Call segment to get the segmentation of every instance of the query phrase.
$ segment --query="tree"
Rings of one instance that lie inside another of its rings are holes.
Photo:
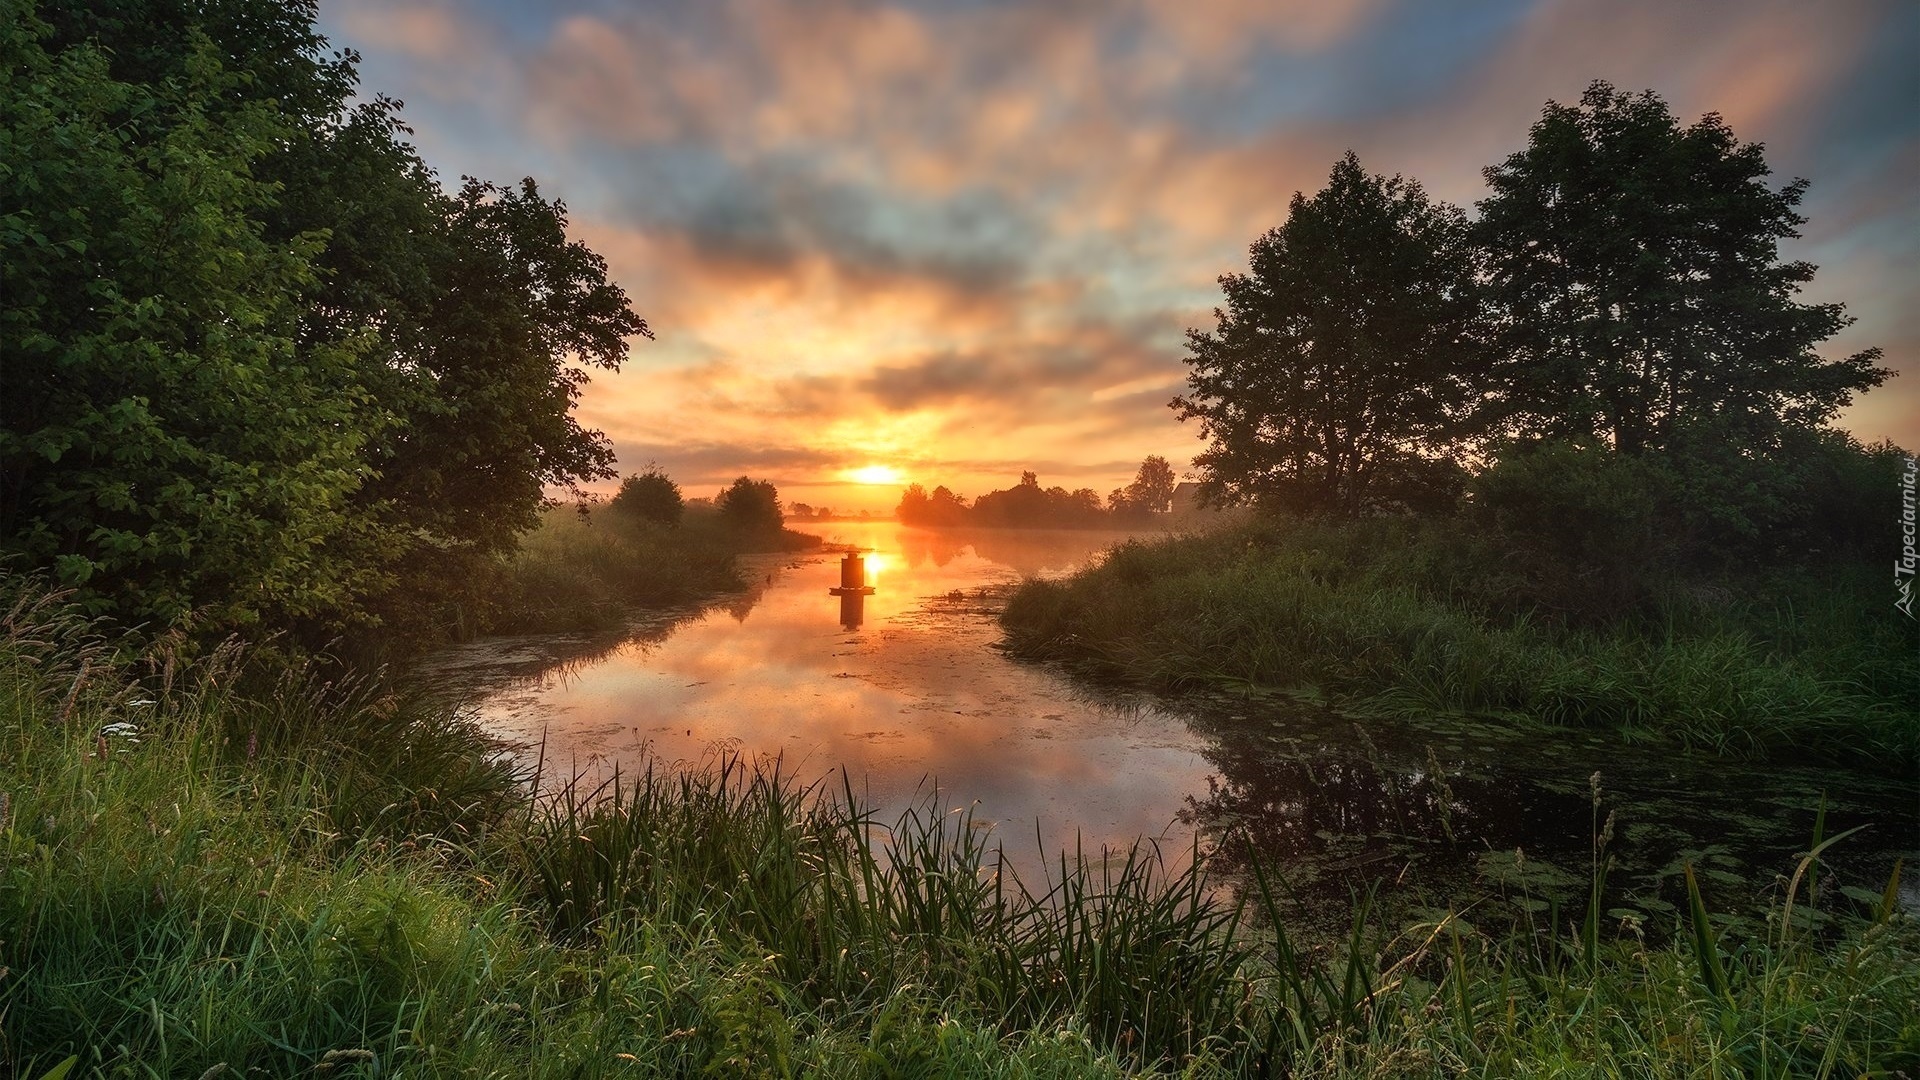
[[[481,593],[497,560],[536,519],[548,488],[613,476],[607,440],[580,427],[571,412],[589,368],[617,368],[632,336],[650,336],[597,255],[567,238],[565,209],[528,182],[503,188],[470,179],[451,197],[403,138],[397,103],[379,96],[355,103],[355,55],[327,55],[306,0],[112,0],[34,5],[2,0],[7,66],[0,95],[9,150],[0,169],[7,387],[0,426],[0,547],[84,587],[89,602],[136,620],[170,619],[193,607],[214,630],[261,618],[312,624],[322,638],[369,611],[419,622],[452,596]]]
[[[1386,494],[1429,471],[1431,462],[1455,451],[1474,400],[1475,262],[1461,210],[1429,199],[1416,181],[1367,175],[1351,151],[1332,168],[1327,187],[1311,198],[1295,193],[1286,222],[1251,245],[1250,272],[1219,278],[1226,299],[1214,332],[1188,331],[1189,393],[1171,402],[1182,420],[1198,419],[1209,447],[1195,459],[1207,500],[1225,503],[1252,502],[1346,516],[1400,498]]]
[[[680,488],[657,467],[650,465],[643,471],[626,478],[609,505],[609,510],[615,514],[671,528],[677,526],[683,517],[685,506]]]
[[[925,524],[929,518],[928,508],[929,498],[922,484],[912,483],[904,491],[894,514],[898,520],[907,524]]]
[[[769,481],[756,481],[742,475],[716,496],[715,505],[724,521],[731,527],[741,532],[754,533],[778,532],[782,527],[784,520],[776,487]]]
[[[7,271],[0,306],[6,389],[0,396],[0,550],[52,571],[92,609],[164,627],[193,612],[217,630],[338,609],[369,584],[365,565],[354,560],[369,526],[349,513],[348,501],[367,476],[364,449],[388,424],[358,375],[372,341],[361,333],[310,346],[301,340],[302,293],[313,286],[320,234],[272,239],[258,223],[275,190],[253,175],[253,167],[291,136],[287,119],[271,103],[250,97],[251,80],[223,67],[213,42],[188,34],[174,79],[151,86],[117,79],[103,50],[82,44],[50,52],[51,28],[9,3],[0,31],[0,134],[8,148],[0,174],[0,257]]]
[[[1875,366],[1878,348],[1828,361],[1814,347],[1849,323],[1840,304],[1806,305],[1793,298],[1815,269],[1805,262],[1780,262],[1778,242],[1798,235],[1804,179],[1769,189],[1761,145],[1740,143],[1719,116],[1710,114],[1684,130],[1652,91],[1630,96],[1596,80],[1574,107],[1548,102],[1525,147],[1484,172],[1493,193],[1481,202],[1476,234],[1488,257],[1488,297],[1498,317],[1497,343],[1504,362],[1500,420],[1516,434],[1599,439],[1630,455],[1668,446],[1682,427],[1708,419],[1763,440],[1782,426],[1814,427],[1832,418],[1854,393],[1879,384],[1891,373]]]
[[[1126,489],[1126,503],[1130,506],[1158,513],[1170,511],[1176,480],[1174,470],[1165,458],[1157,455],[1148,455],[1142,462],[1133,481]]]

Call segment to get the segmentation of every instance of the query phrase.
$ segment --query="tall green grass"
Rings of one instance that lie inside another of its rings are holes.
[[[488,632],[503,633],[610,629],[621,625],[634,606],[660,607],[691,602],[743,585],[733,561],[741,546],[708,515],[675,529],[618,516],[601,507],[585,512],[567,507],[548,510],[539,527],[524,536],[502,568],[497,591],[482,627]]]
[[[1801,873],[1775,929],[1751,934],[1699,914],[1666,944],[1545,926],[1471,927],[1457,915],[1411,926],[1384,926],[1360,903],[1345,941],[1296,943],[1278,917],[1286,882],[1276,867],[1217,881],[1205,853],[1168,863],[1149,847],[1108,853],[1056,852],[1036,880],[1020,881],[964,813],[947,813],[937,793],[894,822],[877,822],[843,778],[799,783],[773,763],[718,762],[704,771],[649,769],[600,787],[539,792],[469,721],[423,699],[253,660],[237,647],[202,656],[102,639],[46,596],[10,583],[0,658],[0,1072],[36,1078],[77,1054],[76,1076],[840,1076],[1395,1075],[1575,1068],[1680,1075],[1856,1075],[1920,1064],[1920,935],[1879,889],[1858,905],[1824,875],[1817,920]],[[1701,925],[1721,976],[1703,978]]]
[[[1014,595],[1003,617],[1011,645],[1022,655],[1078,662],[1104,674],[1163,688],[1269,687],[1342,702],[1358,712],[1402,716],[1458,712],[1614,729],[1740,756],[1803,754],[1902,770],[1920,762],[1920,682],[1912,678],[1913,634],[1884,601],[1884,580],[1845,568],[1736,583],[1738,587],[1667,584],[1628,609],[1593,618],[1546,604],[1527,575],[1513,571],[1498,549],[1445,524],[1381,521],[1342,526],[1264,523],[1202,536],[1120,546],[1101,565],[1063,581],[1029,581]]]

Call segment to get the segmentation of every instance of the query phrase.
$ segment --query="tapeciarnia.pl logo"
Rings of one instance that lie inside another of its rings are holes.
[[[1900,555],[1894,565],[1894,577],[1896,592],[1895,606],[1909,617],[1914,618],[1914,596],[1913,592],[1917,563],[1920,559],[1916,552],[1916,475],[1920,473],[1920,459],[1908,457],[1901,478],[1901,519],[1902,545]]]

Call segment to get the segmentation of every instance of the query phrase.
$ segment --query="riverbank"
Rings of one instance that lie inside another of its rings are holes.
[[[1911,770],[1920,759],[1920,681],[1913,679],[1914,632],[1891,609],[1883,574],[1867,567],[1824,567],[1717,582],[1659,582],[1631,591],[1606,582],[1605,606],[1566,600],[1593,582],[1552,579],[1456,522],[1377,519],[1345,524],[1269,521],[1115,549],[1102,564],[1060,581],[1029,581],[1013,596],[1002,620],[1017,655],[1077,664],[1096,676],[1164,690],[1215,689],[1288,694],[1363,716],[1471,715],[1504,721],[1609,729],[1628,737],[1750,758],[1799,756],[1884,770]]]
[[[559,1076],[724,1074],[1090,1076],[1136,1073],[1374,1075],[1569,1067],[1675,1074],[1783,1072],[1848,1075],[1920,1065],[1920,934],[1880,887],[1843,889],[1809,861],[1772,924],[1730,926],[1701,910],[1643,941],[1608,912],[1579,933],[1477,924],[1446,914],[1408,926],[1361,920],[1345,947],[1299,950],[1260,918],[1286,883],[1262,871],[1211,890],[1198,869],[1171,873],[1143,849],[1114,860],[1063,854],[1050,881],[1024,886],[1002,874],[977,829],[931,805],[899,822],[882,848],[849,787],[730,764],[700,773],[651,769],[604,790],[530,793],[493,744],[463,716],[376,684],[323,683],[306,671],[261,667],[234,650],[188,661],[160,646],[119,652],[82,620],[12,586],[0,666],[0,1064],[31,1078],[78,1054],[78,1075],[116,1075],[139,1066],[163,1075],[248,1074]]]
[[[716,512],[693,512],[671,527],[609,511],[606,507],[548,509],[536,530],[524,536],[502,569],[500,587],[477,628],[483,633],[502,634],[604,630],[620,626],[635,607],[660,608],[702,600],[745,586],[734,564],[739,554],[804,550],[820,546],[819,538],[790,529],[743,531],[729,526]]]

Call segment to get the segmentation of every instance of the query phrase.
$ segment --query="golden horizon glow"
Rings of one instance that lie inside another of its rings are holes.
[[[844,475],[852,482],[864,485],[889,485],[901,483],[904,475],[897,467],[875,464],[845,471]]]
[[[878,586],[880,574],[887,568],[888,561],[885,555],[878,552],[871,552],[866,554],[864,558],[865,582],[868,586]]]

